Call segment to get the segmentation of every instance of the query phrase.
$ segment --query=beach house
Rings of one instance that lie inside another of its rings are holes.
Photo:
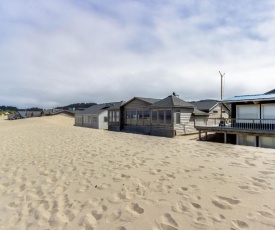
[[[200,132],[215,132],[224,134],[224,143],[227,139],[227,135],[231,135],[233,143],[240,145],[245,145],[250,146],[270,148],[275,148],[275,89],[264,94],[248,95],[236,96],[223,100],[223,103],[227,104],[231,104],[232,112],[232,117],[228,119],[209,118],[205,120],[196,119],[195,125],[196,129]]]
[[[112,114],[116,112],[117,122],[109,122],[108,129],[115,131],[120,131],[138,133],[153,135],[157,136],[172,137],[183,134],[189,134],[197,132],[194,127],[194,120],[197,116],[203,118],[208,117],[207,113],[200,111],[193,105],[179,98],[179,96],[174,93],[163,99],[146,98],[140,97],[135,97],[120,105],[119,109],[117,108],[110,108],[108,115],[110,121]]]
[[[120,103],[121,102],[112,102],[110,103],[106,103],[94,105],[82,111],[78,111],[75,115],[75,126],[79,126],[84,127],[99,129],[108,129],[108,111],[107,109]]]

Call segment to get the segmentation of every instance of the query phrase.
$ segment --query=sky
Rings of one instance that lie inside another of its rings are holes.
[[[224,98],[238,95],[263,93],[275,88],[275,0],[234,0],[230,1],[210,0],[55,0],[0,0],[0,105],[12,105],[20,108],[33,107],[50,108],[80,102],[92,102],[101,103],[113,101],[126,101],[136,96],[142,97],[163,98],[175,92],[184,100],[220,99],[220,89],[221,79],[219,71],[224,75]]]

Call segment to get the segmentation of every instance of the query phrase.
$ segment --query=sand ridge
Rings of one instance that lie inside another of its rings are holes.
[[[194,137],[165,138],[74,127],[72,118],[60,115],[51,117],[33,118],[13,121],[1,120],[0,127],[0,229],[112,229],[123,230],[140,229],[163,230],[198,229],[275,229],[275,150],[194,141]]]

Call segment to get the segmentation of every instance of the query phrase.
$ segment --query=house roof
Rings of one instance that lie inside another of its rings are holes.
[[[107,109],[108,110],[119,110],[122,105],[126,103],[125,101],[120,101],[122,102],[119,102],[112,106]]]
[[[204,99],[206,100],[194,101],[189,102],[194,105],[200,110],[206,112],[208,112],[213,108],[219,103],[221,102],[216,100],[210,99]],[[231,110],[230,109],[228,106],[224,105],[224,106],[227,110]]]
[[[160,101],[160,99],[147,98],[141,97],[134,97],[121,105],[126,106],[124,105],[128,104],[134,100],[136,100],[136,99],[144,102],[150,105],[154,104],[156,102]]]
[[[209,115],[209,114],[200,110],[196,108],[194,108],[193,114],[196,115]]]
[[[98,115],[106,110],[112,106],[116,105],[118,103],[122,103],[120,102],[109,102],[111,103],[106,103],[94,105],[82,111],[80,111],[76,114],[91,114]]]
[[[18,114],[23,118],[27,117],[26,116],[26,112],[24,111],[18,111]]]
[[[242,102],[251,101],[266,101],[275,100],[275,93],[271,94],[264,94],[248,95],[244,95],[231,97],[223,100],[222,102],[225,103]]]
[[[271,90],[265,93],[266,94],[275,94],[275,89]]]
[[[148,98],[138,97],[134,97],[137,99],[141,100],[150,104],[153,104],[161,100],[161,99]]]
[[[189,102],[194,105],[200,110],[204,111],[209,112],[209,109],[210,111],[212,107],[213,108],[218,102],[217,100],[207,99],[208,100],[193,101]]]
[[[168,108],[177,107],[194,108],[195,106],[191,104],[190,103],[183,100],[174,95],[171,95],[155,103],[151,106],[152,108],[161,107],[170,107]]]

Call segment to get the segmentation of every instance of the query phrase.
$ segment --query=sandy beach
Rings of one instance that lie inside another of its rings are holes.
[[[0,118],[0,229],[40,229],[131,230],[170,230],[215,229],[219,230],[248,229],[264,230],[275,229],[275,150],[197,141],[195,136],[168,138],[131,134],[75,127],[73,118],[59,115],[49,117],[33,118],[11,121]]]

